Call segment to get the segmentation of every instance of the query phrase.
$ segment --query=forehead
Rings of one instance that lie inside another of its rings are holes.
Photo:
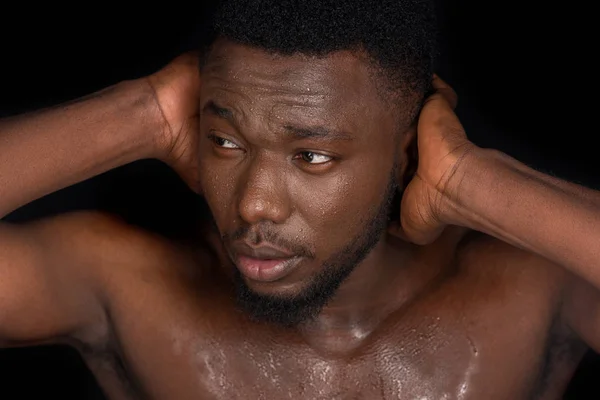
[[[270,113],[278,112],[313,118],[337,119],[348,124],[359,118],[363,123],[377,121],[381,122],[392,112],[389,103],[385,102],[377,86],[378,77],[367,59],[353,52],[347,51],[339,51],[320,57],[313,57],[299,54],[289,55],[272,54],[263,50],[223,40],[215,43],[204,64],[202,71],[202,100],[224,100],[229,107],[235,108],[237,103],[253,106],[255,112],[262,107],[268,108]]]

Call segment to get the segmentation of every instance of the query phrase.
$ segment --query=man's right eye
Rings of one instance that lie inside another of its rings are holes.
[[[210,134],[209,137],[217,146],[226,149],[239,149],[240,147],[233,142],[229,140],[213,134]]]

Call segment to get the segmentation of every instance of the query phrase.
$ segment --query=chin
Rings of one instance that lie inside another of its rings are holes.
[[[270,323],[286,327],[293,327],[316,317],[325,303],[319,296],[306,297],[307,290],[300,289],[300,284],[252,282],[241,277],[236,283],[236,302],[239,309],[244,311],[252,321]]]
[[[254,320],[273,323],[286,326],[293,326],[311,319],[315,318],[331,298],[348,273],[348,270],[324,269],[317,276],[294,280],[292,274],[278,281],[264,282],[252,280],[245,276],[236,268],[234,274],[234,282],[237,305],[249,315]]]
[[[308,286],[307,282],[300,281],[292,282],[283,282],[279,281],[273,282],[259,282],[251,280],[245,277],[241,277],[243,283],[249,290],[257,295],[283,299],[290,299],[298,297],[304,290]]]

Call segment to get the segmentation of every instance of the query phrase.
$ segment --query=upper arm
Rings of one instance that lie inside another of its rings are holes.
[[[21,225],[0,224],[0,347],[24,345],[57,341],[72,336],[77,332],[102,319],[102,307],[94,282],[92,259],[86,256],[86,247],[81,245],[88,241],[87,246],[97,246],[90,241],[89,225],[101,218],[90,213],[74,213]]]
[[[567,323],[578,335],[586,344],[596,351],[600,353],[600,290],[591,284],[578,277],[574,276],[572,280],[568,285],[563,303],[563,317]]]

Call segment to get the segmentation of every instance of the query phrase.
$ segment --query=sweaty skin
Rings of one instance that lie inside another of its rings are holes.
[[[202,67],[202,85],[192,56],[184,56],[148,79],[125,82],[76,103],[0,122],[0,183],[0,216],[36,198],[137,159],[155,157],[167,161],[209,205],[215,223],[198,226],[198,235],[180,243],[126,224],[114,216],[91,212],[75,212],[21,225],[0,224],[0,343],[3,347],[65,342],[77,348],[110,399],[559,399],[588,345],[598,349],[598,297],[593,276],[600,276],[593,248],[578,258],[555,257],[542,243],[543,234],[530,227],[531,244],[505,212],[507,224],[500,226],[482,204],[493,202],[453,197],[437,209],[421,197],[420,207],[403,202],[414,218],[404,233],[393,226],[380,232],[373,249],[356,266],[315,318],[290,327],[254,319],[236,307],[235,251],[268,243],[304,256],[296,266],[275,280],[241,274],[244,286],[258,295],[289,299],[302,294],[335,256],[364,231],[394,178],[400,190],[411,161],[407,151],[415,135],[410,98],[392,106],[384,101],[368,63],[361,55],[342,51],[321,58],[276,55],[221,40]],[[460,166],[461,185],[472,199],[476,185],[495,178],[535,202],[535,191],[509,173],[486,151],[473,150]],[[435,126],[441,131],[453,112],[437,86],[441,111],[419,122],[419,128]],[[580,208],[573,194],[568,205],[579,218],[599,217]],[[425,185],[413,184],[409,199],[423,196]],[[585,271],[577,260],[595,260]],[[548,182],[544,198],[552,200],[552,188]],[[428,170],[420,170],[418,179],[428,181]],[[589,204],[596,201],[597,193],[586,192]],[[522,176],[535,173],[518,164]],[[502,158],[503,165],[517,166],[516,161]],[[440,230],[432,221],[451,225]],[[469,165],[479,167],[468,175]]]

